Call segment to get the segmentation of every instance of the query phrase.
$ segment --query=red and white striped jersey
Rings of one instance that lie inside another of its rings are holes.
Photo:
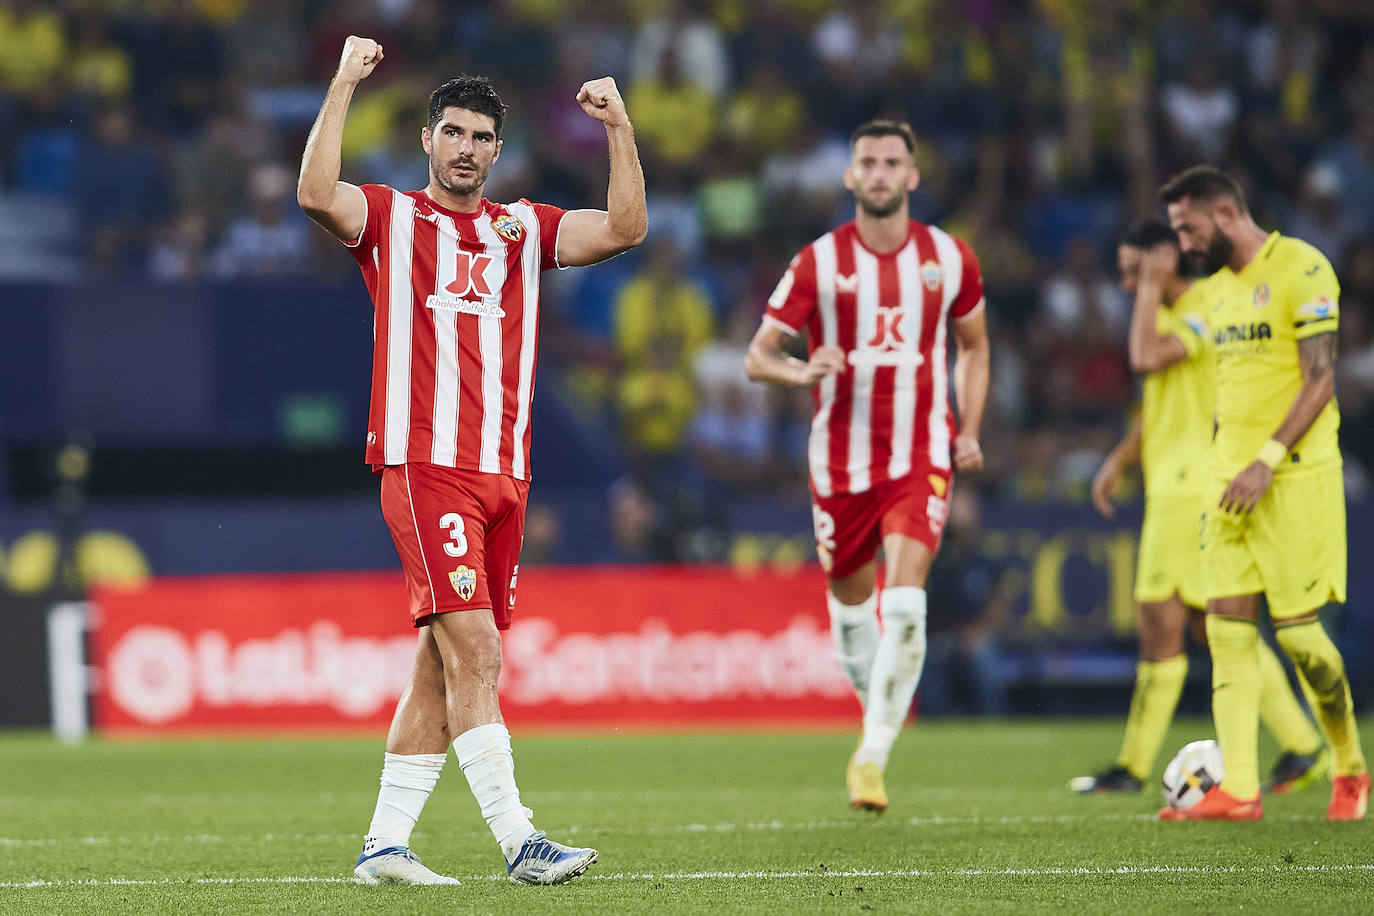
[[[540,272],[556,265],[557,233],[564,209],[524,200],[504,206],[483,199],[478,212],[462,214],[437,205],[422,191],[401,192],[384,185],[363,185],[368,217],[358,240],[348,244],[362,270],[374,307],[374,351],[366,460],[376,468],[415,461],[529,479],[529,418],[535,378]]]
[[[911,221],[908,241],[896,252],[880,255],[865,247],[852,220],[810,244],[794,258],[769,300],[764,320],[792,334],[807,329],[810,349],[834,344],[847,352],[846,369],[824,379],[812,390],[815,407],[809,442],[811,487],[818,496],[862,492],[881,482],[901,478],[916,466],[949,470],[955,423],[950,403],[947,346],[948,317],[967,318],[983,305],[983,282],[978,262],[968,244],[935,227]]]

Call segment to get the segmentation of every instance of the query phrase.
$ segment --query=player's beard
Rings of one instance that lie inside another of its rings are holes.
[[[879,219],[891,216],[899,211],[906,198],[906,192],[903,188],[892,191],[887,199],[875,199],[860,190],[856,189],[854,193],[857,204],[866,215]]]
[[[1234,253],[1234,245],[1226,235],[1214,227],[1214,232],[1204,251],[1188,253],[1187,261],[1194,269],[1193,273],[1197,276],[1210,276],[1229,264]]]
[[[469,164],[473,170],[470,176],[465,179],[454,175],[451,170],[453,163],[443,166],[431,155],[431,173],[437,183],[447,191],[456,196],[466,196],[480,191],[485,182],[490,170],[490,163],[483,169],[474,161],[463,164]]]

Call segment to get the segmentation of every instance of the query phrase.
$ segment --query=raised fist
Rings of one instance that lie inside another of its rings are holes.
[[[382,46],[371,39],[350,35],[346,40],[343,50],[338,72],[339,78],[346,81],[357,82],[369,76],[384,56]]]
[[[613,78],[603,77],[583,83],[575,99],[586,113],[609,126],[621,126],[629,122],[623,100]]]

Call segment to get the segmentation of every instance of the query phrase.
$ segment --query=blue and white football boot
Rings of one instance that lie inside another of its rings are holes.
[[[513,861],[507,863],[509,879],[514,884],[547,885],[565,883],[583,874],[597,859],[598,853],[596,849],[569,847],[550,840],[542,832],[535,832],[524,841]]]
[[[437,874],[422,864],[421,860],[411,852],[408,847],[392,846],[369,853],[365,845],[355,865],[354,878],[356,883],[368,885],[457,885],[461,883],[458,879]]]

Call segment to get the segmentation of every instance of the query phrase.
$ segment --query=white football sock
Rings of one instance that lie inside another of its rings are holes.
[[[521,804],[514,776],[513,758],[508,730],[503,723],[491,723],[472,728],[458,736],[452,743],[461,768],[480,807],[481,813],[503,851],[508,862],[514,859],[525,839],[536,832],[530,820],[533,812]]]
[[[855,758],[858,763],[872,762],[885,769],[890,751],[907,718],[924,663],[926,652],[926,591],[918,587],[894,587],[883,590],[881,600],[883,626],[872,668],[869,701],[865,709],[863,738]]]
[[[868,599],[856,605],[846,605],[827,590],[826,595],[832,633],[837,649],[837,654],[846,674],[862,705],[866,704],[870,673],[879,641],[880,634],[877,617],[877,592],[872,593]]]
[[[375,811],[368,833],[364,840],[364,855],[393,846],[408,847],[412,831],[441,774],[447,754],[400,755],[386,752],[380,781],[381,786]]]

